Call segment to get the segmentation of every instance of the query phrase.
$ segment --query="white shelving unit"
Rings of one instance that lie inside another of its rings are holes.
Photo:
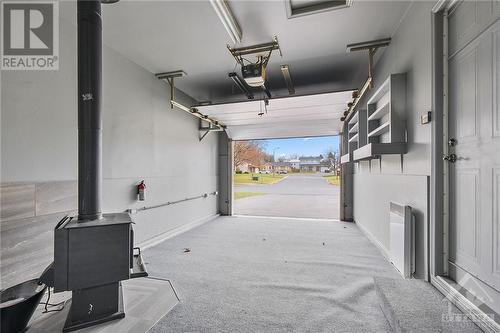
[[[406,137],[406,75],[402,73],[400,74],[392,74],[387,79],[378,89],[367,102],[367,112],[366,127],[367,131],[365,144],[359,145],[353,152],[353,160],[356,161],[376,158],[386,154],[404,154],[407,152]]]
[[[359,133],[354,134],[349,140],[349,143],[353,143],[355,142],[357,143],[358,141]]]
[[[348,122],[347,127],[347,153],[341,156],[341,164],[352,162],[353,160],[353,152],[360,147],[366,144],[367,133],[366,132],[367,119],[366,116],[367,115],[366,110],[357,110]]]
[[[379,136],[385,133],[389,132],[390,128],[390,121],[387,121],[385,122],[376,128],[368,134],[368,138],[375,137]]]

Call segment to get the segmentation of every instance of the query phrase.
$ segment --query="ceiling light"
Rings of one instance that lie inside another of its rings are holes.
[[[242,33],[240,28],[226,0],[210,0],[210,1],[220,20],[223,24],[229,35],[233,43],[240,43],[242,38]]]
[[[286,9],[288,18],[293,18],[313,14],[344,8],[349,7],[352,5],[353,0],[285,0]]]
[[[285,64],[280,67],[287,86],[288,92],[289,90],[289,95],[291,95],[295,94],[295,90],[291,77],[289,67],[289,65]]]
[[[254,99],[254,95],[253,94],[248,88],[238,75],[234,72],[230,73],[229,72],[229,76],[242,92],[246,95],[248,99]]]

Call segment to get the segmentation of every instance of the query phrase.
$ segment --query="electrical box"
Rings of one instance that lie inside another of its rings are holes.
[[[421,115],[421,124],[426,124],[431,122],[431,111],[426,112],[425,114]]]

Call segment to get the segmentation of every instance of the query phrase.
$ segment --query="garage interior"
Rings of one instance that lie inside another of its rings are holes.
[[[58,48],[58,70],[1,70],[1,113],[0,266],[2,332],[53,332],[71,331],[94,332],[361,332],[500,332],[500,111],[500,20],[499,1],[360,1],[293,0],[275,1],[109,1],[55,1]],[[342,158],[340,220],[324,221],[300,218],[233,216],[233,141],[340,134]],[[2,16],[11,7],[2,1]]]

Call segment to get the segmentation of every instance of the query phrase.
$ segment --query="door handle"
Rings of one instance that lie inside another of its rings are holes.
[[[455,163],[457,160],[457,155],[455,154],[451,154],[449,155],[445,155],[443,158],[444,161],[447,161],[451,163]]]
[[[450,138],[448,142],[448,145],[452,147],[455,146],[456,146],[457,142],[458,143],[456,139],[454,138]]]

